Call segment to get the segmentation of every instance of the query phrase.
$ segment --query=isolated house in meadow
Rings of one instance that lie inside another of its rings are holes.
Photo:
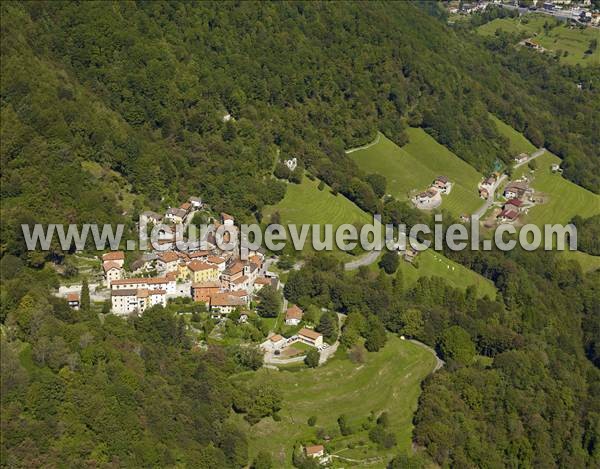
[[[315,445],[311,446],[307,446],[304,448],[305,452],[306,457],[317,458],[323,457],[325,453],[325,449],[323,445]]]
[[[417,256],[418,255],[418,251],[409,246],[407,246],[403,257],[405,261],[412,263]]]
[[[295,326],[301,322],[303,315],[303,310],[296,305],[294,305],[286,310],[285,323],[287,325]]]
[[[437,176],[433,182],[433,187],[437,189],[442,193],[446,193],[450,191],[451,187],[451,182],[450,182],[448,177],[444,176]]]

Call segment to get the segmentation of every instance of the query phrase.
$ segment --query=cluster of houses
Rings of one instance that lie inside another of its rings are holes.
[[[261,348],[266,352],[276,352],[297,342],[300,342],[316,348],[320,350],[325,347],[322,334],[310,328],[303,327],[295,334],[288,338],[286,338],[279,334],[274,334],[267,338],[267,340],[261,344]],[[285,317],[285,324],[291,326],[295,326],[299,325],[303,317],[303,310],[296,305],[293,305],[286,310]]]
[[[533,193],[533,189],[529,187],[527,180],[523,179],[510,182],[504,189],[503,195],[507,200],[504,204],[502,210],[497,216],[497,220],[502,223],[513,223],[518,220],[519,215],[527,210],[530,205],[526,203],[530,200]]]
[[[412,200],[416,208],[424,210],[430,210],[438,207],[442,203],[441,195],[450,193],[452,189],[452,182],[450,182],[448,177],[443,175],[435,178],[430,187],[425,191],[417,194]]]
[[[253,295],[268,284],[278,288],[278,280],[275,275],[264,271],[264,253],[257,251],[250,252],[246,260],[239,259],[238,251],[222,251],[210,242],[206,241],[197,245],[195,250],[180,251],[175,247],[168,250],[148,253],[141,259],[132,263],[132,271],[130,276],[124,270],[125,255],[122,251],[110,252],[103,255],[102,259],[106,285],[110,291],[112,312],[121,315],[140,313],[155,305],[166,305],[168,298],[184,296],[190,297],[195,301],[205,303],[215,317],[229,314],[236,309],[243,309],[249,305]],[[178,209],[169,209],[165,215],[170,221],[174,215],[184,222],[187,216],[202,205],[200,198],[192,198]],[[213,222],[216,226],[223,225],[234,226],[234,217],[222,212],[220,219]],[[158,222],[162,219],[154,212],[145,212],[141,215],[148,222]]]
[[[157,224],[164,221],[176,224],[189,222],[195,212],[203,207],[203,203],[201,197],[190,197],[188,201],[183,203],[178,207],[169,207],[163,216],[153,211],[145,211],[140,214],[140,223],[153,224]]]

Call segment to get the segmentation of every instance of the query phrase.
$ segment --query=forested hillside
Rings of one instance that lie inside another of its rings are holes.
[[[563,69],[538,56],[515,52],[499,39],[489,39],[491,52],[456,34],[407,2],[359,4],[254,4],[249,2],[223,4],[175,2],[128,3],[4,2],[2,6],[2,171],[3,217],[8,221],[66,219],[76,222],[119,217],[119,202],[105,184],[79,169],[84,161],[95,161],[124,175],[143,202],[151,206],[169,203],[184,195],[200,193],[211,203],[244,219],[259,215],[262,207],[282,199],[284,187],[268,177],[278,157],[295,156],[314,173],[370,211],[377,209],[376,199],[354,164],[343,154],[343,148],[372,140],[379,129],[399,144],[406,142],[405,125],[421,126],[480,171],[488,170],[496,160],[507,161],[513,156],[486,113],[491,109],[539,145],[547,145],[565,159],[565,175],[596,192],[598,188],[598,70]],[[19,255],[13,233],[4,227],[1,245]],[[224,124],[221,117],[229,112],[235,119]]]

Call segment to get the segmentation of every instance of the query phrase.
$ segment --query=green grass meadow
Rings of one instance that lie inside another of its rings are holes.
[[[273,456],[274,467],[292,467],[291,456],[295,443],[324,443],[316,437],[317,428],[323,427],[333,439],[326,446],[329,452],[356,459],[383,456],[382,462],[368,467],[385,467],[385,463],[395,454],[408,451],[411,446],[412,420],[420,391],[420,383],[434,368],[435,358],[429,351],[410,342],[401,340],[396,336],[389,336],[388,343],[381,351],[367,354],[365,364],[356,364],[345,358],[335,358],[320,368],[289,371],[280,371],[264,368],[255,373],[242,374],[237,379],[267,382],[279,389],[283,396],[283,407],[279,414],[282,418],[278,423],[269,417],[248,429],[251,460],[260,450],[269,452]],[[367,432],[361,428],[372,411],[377,415],[384,411],[389,413],[391,430],[397,435],[397,446],[390,450],[380,450],[370,442]],[[339,434],[337,420],[342,413],[346,415],[355,432],[351,436],[343,437]],[[306,423],[310,416],[317,416],[316,426],[311,427]]]
[[[519,18],[508,18],[496,19],[479,27],[476,31],[483,35],[494,35],[497,29],[514,34],[524,32],[531,36],[533,41],[552,52],[567,51],[567,56],[561,55],[560,61],[565,64],[572,65],[600,65],[600,48],[592,54],[585,54],[591,40],[595,38],[600,40],[600,30],[589,27],[582,29],[562,24],[551,29],[548,34],[544,34],[544,23],[548,21],[551,25],[554,20],[544,15],[534,14]]]
[[[507,124],[502,121],[495,116],[490,114],[490,117],[496,125],[499,133],[509,139],[509,148],[512,155],[516,156],[521,153],[525,153],[530,154],[536,151],[537,149],[526,137]]]
[[[409,142],[401,148],[382,135],[378,143],[366,149],[354,152],[350,155],[357,163],[361,169],[368,173],[376,173],[384,175],[387,180],[387,192],[402,200],[409,200],[411,192],[424,190],[429,187],[435,177],[442,175],[448,176],[454,185],[450,194],[442,196],[442,203],[441,208],[450,211],[453,215],[458,217],[464,213],[470,214],[480,206],[482,202],[478,196],[477,185],[483,176],[471,166],[462,160],[448,149],[438,143],[422,129],[416,128],[409,128],[407,132],[409,136]]]

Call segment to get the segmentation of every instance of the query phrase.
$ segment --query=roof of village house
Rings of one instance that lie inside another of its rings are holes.
[[[73,292],[67,294],[67,301],[72,302],[79,301],[79,294],[75,292]]]
[[[274,334],[268,339],[272,342],[278,342],[284,339],[284,337],[278,334]]]
[[[324,446],[322,445],[314,445],[312,446],[307,446],[305,447],[305,451],[307,455],[311,455],[316,454],[322,451],[324,451]]]
[[[202,199],[199,197],[193,196],[189,198],[189,201],[192,203],[202,203]]]
[[[189,202],[185,202],[181,204],[180,209],[187,211],[189,211],[191,208],[191,203]]]
[[[122,289],[120,290],[112,290],[111,292],[111,296],[133,296],[137,295],[137,289]]]
[[[248,293],[246,290],[240,289],[240,290],[229,292],[229,294],[238,297],[243,298],[248,297]]]
[[[506,205],[512,205],[516,207],[520,207],[523,203],[523,201],[519,199],[512,199],[508,201],[507,200]]]
[[[225,260],[225,259],[221,257],[217,256],[208,256],[207,258],[207,262],[213,264],[220,264],[226,261]]]
[[[212,270],[216,268],[214,266],[204,262],[202,262],[198,260],[193,260],[187,265],[188,269],[194,272],[198,271],[207,270]]]
[[[161,215],[153,211],[148,210],[141,213],[141,216],[146,216],[144,217],[150,218],[161,219],[162,217]]]
[[[217,293],[219,294],[214,294],[210,296],[210,302],[211,306],[245,306],[246,302],[242,299],[236,296],[232,295],[228,293]]]
[[[226,220],[234,220],[234,217],[226,213],[222,212],[221,215],[221,219],[225,221]]]
[[[187,214],[186,211],[180,208],[169,208],[166,213],[168,215],[179,216],[177,217],[183,218]]]
[[[511,209],[504,209],[498,216],[498,218],[506,218],[510,220],[514,220],[518,217],[518,213],[515,211]]]
[[[167,251],[159,254],[159,260],[164,261],[162,262],[168,263],[173,262],[179,259],[180,256],[175,252],[173,251]]]
[[[149,291],[146,289],[138,289],[137,292],[137,297],[140,298],[147,298],[149,295]]]
[[[121,269],[121,266],[117,263],[113,261],[104,261],[102,266],[104,271],[107,272],[110,270],[115,269]]]
[[[311,329],[306,328],[302,328],[298,333],[298,335],[304,336],[309,338],[313,340],[315,340],[319,337],[323,335]]]
[[[131,278],[115,280],[111,282],[111,285],[117,285],[138,284],[158,284],[167,283],[171,280],[166,277],[150,277],[146,278],[140,277],[135,278]]]
[[[229,275],[236,274],[243,271],[245,264],[239,261],[237,261],[232,264],[226,269],[225,273]]]
[[[240,284],[244,283],[248,280],[248,276],[245,276],[245,275],[233,280],[234,285],[235,284]]]
[[[220,282],[214,281],[206,281],[208,282],[204,282],[192,283],[191,287],[195,289],[198,288],[221,288],[221,286]]]
[[[509,183],[505,189],[505,191],[514,190],[520,191],[524,191],[528,189],[528,185],[526,182],[522,181],[515,181],[510,183]]]
[[[174,281],[176,281],[177,275],[177,273],[175,272],[167,272],[165,275],[167,282]],[[164,283],[163,281],[162,283]]]
[[[102,260],[105,261],[112,261],[123,260],[125,259],[125,255],[123,251],[112,251],[114,252],[109,252],[102,255]]]
[[[294,305],[286,310],[286,320],[291,319],[300,319],[302,318],[303,312],[297,305]]]
[[[449,178],[446,176],[440,175],[442,176],[437,176],[435,179],[435,181],[439,181],[445,184],[449,182]]]
[[[202,250],[197,250],[199,251],[195,251],[187,253],[187,256],[192,259],[200,257],[204,257],[208,256],[209,252],[210,251]]]
[[[254,284],[270,285],[272,280],[266,277],[259,277],[255,280]]]

